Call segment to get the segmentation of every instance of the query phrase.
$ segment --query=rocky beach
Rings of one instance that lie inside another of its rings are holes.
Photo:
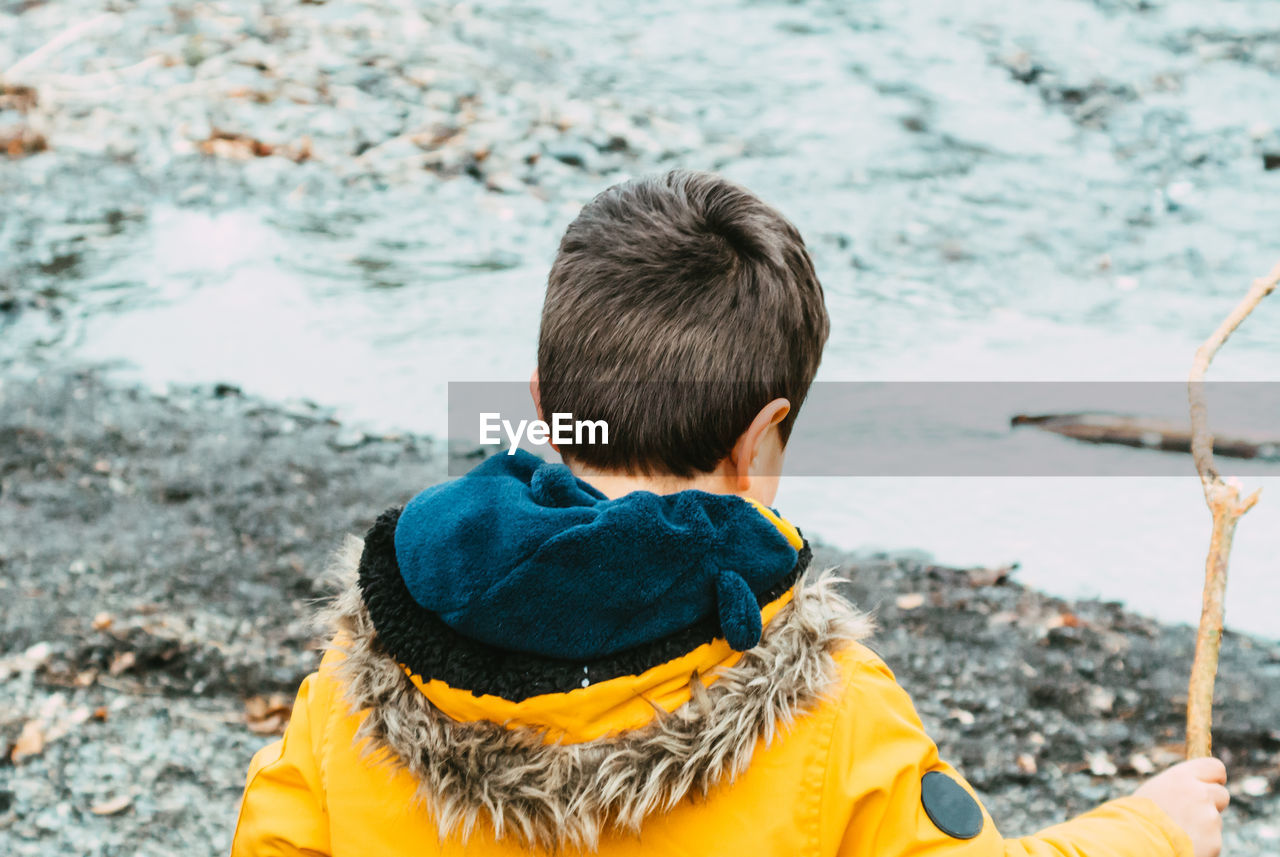
[[[369,436],[350,431],[312,404],[285,406],[254,400],[229,387],[175,390],[165,397],[113,385],[89,370],[51,377],[6,379],[0,389],[0,600],[6,605],[0,625],[0,741],[0,851],[15,855],[225,854],[249,757],[282,728],[297,684],[318,662],[320,643],[310,620],[325,596],[322,569],[345,533],[362,534],[382,509],[399,504],[444,474],[445,453],[428,438]],[[816,563],[842,568],[852,600],[875,613],[881,629],[872,643],[911,694],[941,750],[979,789],[1005,835],[1024,834],[1132,790],[1144,776],[1178,759],[1193,629],[1163,626],[1110,602],[1067,602],[1020,586],[1015,569],[946,569],[918,556],[854,556],[820,547]],[[1228,633],[1219,680],[1215,749],[1231,770],[1233,802],[1227,816],[1227,855],[1272,855],[1280,846],[1280,643]]]
[[[1028,11],[993,3],[657,3],[637,18],[629,4],[415,3],[404,0],[185,3],[0,0],[0,763],[0,854],[197,855],[226,853],[249,756],[282,730],[297,683],[319,660],[312,614],[326,596],[321,570],[346,533],[363,534],[377,514],[445,476],[453,449],[423,433],[369,428],[318,394],[261,396],[252,377],[167,377],[164,385],[131,379],[127,358],[82,354],[101,319],[178,304],[221,286],[220,271],[276,265],[245,294],[270,293],[278,272],[311,278],[292,312],[342,293],[330,329],[426,343],[491,334],[507,300],[526,315],[530,298],[489,287],[506,275],[538,279],[562,225],[591,194],[626,175],[675,166],[726,170],[796,213],[846,331],[866,355],[886,353],[923,308],[944,304],[942,341],[1017,303],[1034,340],[1046,318],[1164,348],[1166,334],[1218,316],[1269,263],[1280,189],[1280,39],[1269,2],[1058,0]],[[1028,833],[1132,788],[1179,757],[1193,629],[1144,618],[1141,605],[1059,599],[1020,584],[1018,570],[945,568],[921,553],[847,553],[823,546],[818,561],[845,571],[850,597],[879,618],[876,647],[911,694],[943,754],[973,782],[1006,835]],[[1225,854],[1280,855],[1280,640],[1227,632],[1219,680],[1215,749],[1232,772]],[[1274,367],[1273,325],[1261,316],[1232,341],[1232,356]],[[258,305],[244,298],[218,348],[248,353]],[[160,286],[150,277],[165,249],[196,258]],[[482,281],[483,325],[459,297]],[[366,327],[366,314],[405,319],[399,327]]]

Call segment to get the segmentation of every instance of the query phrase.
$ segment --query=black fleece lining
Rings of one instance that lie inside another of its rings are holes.
[[[691,626],[653,642],[592,661],[569,661],[496,648],[465,636],[448,626],[438,615],[418,604],[409,593],[398,568],[393,538],[401,509],[393,508],[381,514],[367,535],[359,569],[359,584],[380,644],[389,655],[425,681],[439,680],[453,688],[469,690],[473,695],[491,695],[515,702],[541,694],[567,692],[581,687],[585,677],[593,684],[618,677],[641,674],[651,668],[680,657],[721,636],[717,615],[708,616]],[[762,608],[792,588],[807,567],[813,554],[805,541],[794,570],[756,598]]]

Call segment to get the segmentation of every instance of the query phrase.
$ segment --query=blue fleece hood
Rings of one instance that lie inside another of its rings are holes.
[[[414,497],[401,513],[393,539],[401,576],[414,600],[463,635],[506,650],[574,660],[592,660],[660,639],[716,615],[724,635],[735,650],[756,646],[761,636],[760,596],[792,572],[799,556],[781,530],[742,498],[690,490],[670,495],[636,492],[610,500],[563,465],[548,463],[520,449],[514,455],[496,454],[459,479],[431,487]]]

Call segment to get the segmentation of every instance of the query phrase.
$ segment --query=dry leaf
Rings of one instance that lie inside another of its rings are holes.
[[[213,129],[208,138],[197,143],[197,148],[206,155],[238,160],[242,160],[279,155],[299,163],[308,160],[312,157],[312,146],[311,139],[305,135],[292,145],[281,146],[265,142],[246,134],[220,129]]]
[[[1005,581],[1019,566],[1018,562],[992,568],[978,567],[966,569],[966,579],[970,586],[979,587],[995,585]]]
[[[276,714],[263,719],[248,721],[247,726],[250,732],[261,735],[274,735],[283,734],[288,721],[283,715]]]
[[[248,729],[253,733],[263,735],[282,734],[289,721],[292,711],[291,699],[281,694],[273,694],[269,697],[257,696],[245,700],[245,718]]]
[[[271,155],[275,149],[272,145],[247,135],[214,128],[208,138],[198,143],[198,147],[204,154],[233,159],[248,159],[254,157],[263,157]]]
[[[21,126],[14,128],[0,128],[0,153],[14,159],[48,150],[48,142],[45,136],[28,127]]]
[[[263,719],[280,712],[288,713],[291,709],[289,702],[282,694],[273,694],[269,697],[259,696],[251,697],[245,701],[245,711],[247,719]]]
[[[0,83],[0,110],[13,110],[19,113],[25,114],[38,104],[38,93],[33,87],[22,85]]]
[[[925,594],[916,592],[902,595],[896,599],[896,604],[899,609],[906,611],[917,609],[925,603]]]
[[[1025,775],[1033,775],[1037,773],[1038,768],[1036,760],[1034,756],[1027,753],[1023,753],[1018,756],[1016,760],[1016,764],[1020,772]]]
[[[113,676],[118,676],[132,667],[136,664],[136,655],[130,651],[118,652],[113,656],[109,668],[109,673]]]
[[[10,752],[10,761],[16,764],[24,759],[38,755],[43,752],[45,744],[44,736],[38,721],[33,720],[26,723]]]
[[[246,720],[257,720],[265,717],[269,706],[265,698],[260,696],[254,696],[245,700],[244,707]]]
[[[117,814],[129,808],[132,803],[132,797],[128,795],[120,795],[92,806],[90,811],[95,815],[104,816],[108,816]]]
[[[96,615],[92,621],[92,628],[95,630],[105,630],[111,626],[113,622],[113,618],[108,612],[101,612]]]
[[[1046,621],[1044,627],[1049,630],[1063,627],[1074,628],[1078,628],[1084,625],[1083,621],[1075,614],[1068,612],[1062,612],[1049,617]]]

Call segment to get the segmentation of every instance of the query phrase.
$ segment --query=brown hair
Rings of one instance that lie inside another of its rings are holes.
[[[563,448],[562,455],[597,469],[686,477],[715,469],[763,406],[779,396],[789,399],[792,408],[779,427],[785,442],[818,367],[829,327],[821,286],[798,230],[781,215],[742,187],[710,173],[678,171],[617,184],[596,196],[567,228],[550,273],[541,321],[538,351],[541,408],[546,419],[556,412],[572,413],[575,419],[606,420],[610,443]]]

